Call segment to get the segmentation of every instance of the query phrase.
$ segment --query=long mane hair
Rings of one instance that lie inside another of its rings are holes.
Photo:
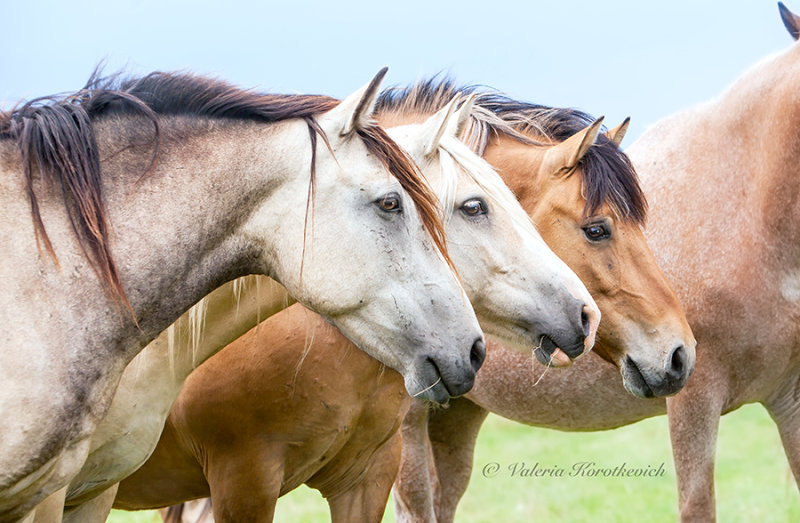
[[[589,114],[574,109],[558,108],[518,101],[486,87],[474,85],[458,86],[448,77],[435,77],[403,87],[385,89],[378,100],[377,111],[382,113],[431,115],[449,102],[456,93],[477,94],[474,105],[471,124],[466,133],[465,142],[477,153],[482,156],[492,135],[501,134],[532,145],[544,145],[565,140],[590,125],[595,120]],[[601,134],[580,162],[581,180],[585,199],[584,216],[591,216],[605,203],[621,218],[641,225],[646,221],[647,203],[634,168],[627,156],[605,134]]]
[[[110,248],[110,226],[102,194],[102,173],[93,123],[99,117],[114,114],[137,116],[152,127],[152,159],[141,175],[145,176],[157,159],[162,131],[160,127],[161,116],[186,115],[200,118],[241,119],[268,123],[297,118],[306,120],[313,148],[309,195],[313,193],[317,136],[328,141],[314,117],[335,108],[340,102],[327,96],[266,94],[236,87],[220,80],[190,74],[154,72],[143,77],[102,76],[98,67],[82,89],[72,94],[37,98],[0,114],[0,139],[15,141],[21,158],[26,191],[30,204],[37,244],[59,262],[42,220],[35,181],[58,188],[78,242],[107,293],[117,304],[125,306],[133,317],[133,311],[120,281],[118,269]],[[438,216],[438,202],[413,161],[380,127],[372,126],[359,130],[358,134],[368,150],[396,177],[415,203],[423,223],[446,260],[450,263],[445,244],[443,226]]]

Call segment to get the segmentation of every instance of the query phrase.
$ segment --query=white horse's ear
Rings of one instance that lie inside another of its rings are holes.
[[[589,149],[595,142],[600,131],[602,123],[604,117],[600,117],[583,130],[578,132],[566,140],[550,148],[545,155],[542,165],[543,172],[554,174],[574,169]]]
[[[453,114],[449,121],[448,133],[457,139],[461,137],[468,125],[470,121],[471,114],[477,94],[473,93],[468,96],[461,104],[461,105]]]
[[[460,94],[456,94],[446,106],[441,109],[428,119],[422,123],[422,133],[424,146],[423,149],[423,156],[427,157],[435,152],[438,148],[441,140],[447,130],[457,103],[461,96]]]
[[[605,134],[608,139],[618,147],[619,147],[621,143],[624,138],[629,126],[630,122],[630,117],[627,117],[623,122],[616,127],[606,132]]]
[[[371,124],[371,117],[374,111],[381,83],[389,68],[384,66],[368,84],[353,93],[346,98],[334,109],[329,113],[342,121],[341,135],[348,135],[355,131],[365,128]]]
[[[789,10],[782,2],[778,2],[779,11],[784,25],[794,40],[800,39],[800,17]]]

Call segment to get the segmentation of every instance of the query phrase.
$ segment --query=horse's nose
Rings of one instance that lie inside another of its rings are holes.
[[[470,353],[470,361],[473,371],[477,373],[484,361],[486,356],[486,348],[485,343],[483,338],[478,338],[473,344]]]
[[[683,379],[688,358],[686,348],[682,345],[675,348],[667,359],[665,366],[665,370],[667,375],[670,380],[678,381]]]
[[[586,304],[582,307],[581,314],[581,323],[585,337],[584,344],[584,352],[587,352],[592,349],[596,339],[597,330],[600,322],[600,312],[596,305],[597,304]]]
[[[589,315],[586,306],[583,306],[581,313],[581,322],[583,330],[584,336],[588,337],[590,333],[590,326],[591,328]]]

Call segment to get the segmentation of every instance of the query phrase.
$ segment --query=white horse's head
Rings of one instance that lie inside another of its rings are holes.
[[[534,228],[531,220],[495,171],[458,139],[468,121],[474,97],[470,97],[456,110],[456,99],[423,123],[396,127],[389,130],[390,135],[412,154],[436,189],[445,214],[448,247],[465,289],[485,330],[526,349],[538,347],[535,354],[542,362],[565,365],[592,347],[600,317],[596,304],[580,280],[548,247]]]
[[[297,155],[314,167],[313,184],[306,177],[283,185],[249,223],[249,237],[261,234],[281,236],[266,255],[271,267],[270,273],[298,300],[324,316],[364,351],[404,375],[410,393],[439,403],[469,390],[486,353],[483,336],[470,304],[448,262],[435,194],[427,187],[412,159],[371,121],[382,72],[372,82],[317,119],[321,131],[313,161],[308,150],[308,126],[297,124],[298,148],[287,148],[284,154]],[[276,223],[275,212],[285,217]]]

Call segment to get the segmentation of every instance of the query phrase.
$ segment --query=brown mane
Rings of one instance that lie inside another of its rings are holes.
[[[504,134],[524,143],[542,145],[534,136],[547,142],[561,142],[585,128],[595,120],[590,115],[574,109],[556,108],[513,100],[493,90],[474,85],[459,87],[451,79],[434,77],[403,88],[387,88],[379,98],[377,111],[398,114],[431,114],[447,104],[456,93],[476,94],[472,125],[467,138],[468,145],[482,156],[492,134]],[[585,201],[584,216],[591,216],[605,203],[621,218],[641,225],[646,221],[647,204],[634,168],[627,156],[602,133],[580,162]]]
[[[153,161],[157,158],[160,135],[159,116],[184,115],[206,118],[242,119],[269,123],[296,118],[303,118],[308,125],[312,144],[312,166],[311,181],[313,185],[317,134],[327,143],[327,138],[314,117],[335,107],[341,102],[328,96],[267,94],[239,88],[222,81],[190,74],[155,72],[140,78],[101,77],[96,69],[83,89],[73,94],[39,98],[20,105],[10,111],[0,113],[0,139],[15,140],[20,153],[37,241],[58,261],[40,214],[38,198],[34,187],[35,173],[39,173],[41,183],[60,187],[73,229],[80,245],[108,294],[117,302],[133,312],[120,282],[117,266],[112,255],[109,242],[109,225],[101,189],[101,169],[92,120],[111,114],[124,114],[144,117],[154,128]],[[425,227],[448,262],[443,226],[438,216],[436,198],[412,160],[379,127],[369,127],[358,132],[365,145],[399,181],[417,206]]]

